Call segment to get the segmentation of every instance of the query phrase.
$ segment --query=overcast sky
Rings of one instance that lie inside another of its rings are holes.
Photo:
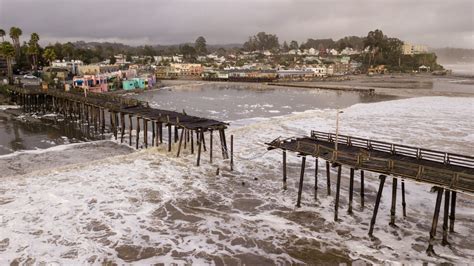
[[[0,28],[7,30],[12,26],[21,27],[25,35],[35,32],[39,33],[43,43],[81,40],[90,41],[115,41],[134,45],[147,44],[170,44],[193,41],[200,35],[204,36],[209,43],[243,43],[249,36],[261,31],[277,34],[281,40],[295,40],[300,42],[310,38],[338,38],[349,35],[365,36],[368,31],[379,28],[386,34],[412,43],[425,44],[432,47],[451,47],[474,48],[474,1],[470,0],[232,0],[59,0],[0,0]]]

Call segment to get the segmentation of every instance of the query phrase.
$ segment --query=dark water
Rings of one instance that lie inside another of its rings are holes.
[[[187,114],[228,121],[246,118],[278,116],[311,109],[342,108],[358,103],[372,102],[395,99],[394,97],[378,96],[373,96],[349,92],[322,91],[306,89],[285,88],[265,89],[267,90],[249,89],[245,86],[206,85],[206,87],[171,89],[164,89],[132,96],[149,102],[154,107],[164,109],[181,111],[185,110]],[[80,129],[77,123],[64,121],[50,117],[44,118],[28,115],[23,118],[18,116],[21,110],[9,111],[0,111],[0,155],[22,150],[42,149],[63,144],[99,139],[102,137]]]
[[[261,117],[269,117],[290,114],[294,112],[300,112],[312,109],[343,108],[359,103],[376,102],[396,99],[396,97],[388,96],[362,94],[354,92],[338,92],[334,91],[297,88],[287,88],[281,87],[269,89],[248,89],[247,87],[238,85],[207,84],[204,86],[194,86],[193,88],[183,87],[164,88],[158,91],[153,91],[145,92],[133,97],[149,102],[151,106],[162,109],[178,111],[184,111],[188,114],[229,121],[248,118]]]
[[[25,150],[42,149],[63,144],[79,142],[94,139],[94,137],[88,135],[84,132],[80,130],[77,124],[68,122],[60,119],[56,121],[52,118],[45,118],[41,119],[33,117],[29,115],[25,116],[18,116],[19,110],[0,110],[0,155],[14,152],[20,150]]]

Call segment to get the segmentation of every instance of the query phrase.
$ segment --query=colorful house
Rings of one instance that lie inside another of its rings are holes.
[[[124,90],[143,89],[145,89],[145,79],[139,78],[134,78],[130,80],[126,80],[122,81],[122,86]]]
[[[88,89],[91,92],[107,92],[108,90],[108,86],[107,77],[102,75],[85,75],[82,77],[74,77],[73,82],[73,86],[76,87]]]

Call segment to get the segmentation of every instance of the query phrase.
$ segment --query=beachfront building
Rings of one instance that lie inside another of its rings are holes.
[[[56,79],[62,82],[66,81],[66,80],[70,79],[70,73],[69,69],[60,67],[54,67],[50,66],[52,67],[44,67],[43,70],[43,78],[46,79]]]
[[[126,80],[122,81],[122,88],[125,90],[141,89],[145,89],[146,85],[146,83],[145,79],[141,78],[134,78],[130,80]]]
[[[116,65],[100,65],[92,64],[90,65],[82,65],[78,67],[79,73],[77,74],[82,75],[93,75],[107,73],[115,72],[119,71],[119,67]]]
[[[402,53],[405,55],[424,54],[428,52],[428,50],[427,46],[423,45],[415,45],[408,43],[404,43],[402,46]]]
[[[171,65],[170,63],[171,70],[178,73],[180,75],[178,76],[193,77],[200,77],[204,69],[202,65],[201,64],[183,63],[172,63]]]
[[[75,75],[79,73],[79,67],[83,65],[83,62],[80,60],[72,60],[68,61],[64,60],[56,60],[51,63],[51,65],[52,67],[68,69],[71,74]]]
[[[297,80],[310,79],[314,77],[315,77],[315,72],[311,69],[305,69],[301,70],[295,69],[291,69],[289,70],[279,70],[277,71],[278,77],[279,79],[286,80]]]
[[[74,77],[73,81],[73,85],[74,87],[86,89],[91,92],[95,92],[98,93],[103,92],[107,92],[108,90],[108,83],[107,76],[103,75],[85,75],[81,77]]]

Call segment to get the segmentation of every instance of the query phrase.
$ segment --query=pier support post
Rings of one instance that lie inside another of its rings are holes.
[[[144,118],[143,120],[144,132],[143,130],[144,134],[144,142],[145,148],[148,148],[148,120]]]
[[[178,129],[178,125],[175,125],[174,128],[174,141],[175,143],[178,142],[178,136],[179,134]]]
[[[178,158],[180,155],[180,154],[182,143],[185,130],[183,129],[181,132],[180,138],[179,141],[177,156]]]
[[[365,187],[364,183],[365,179],[364,174],[364,170],[361,170],[360,173],[361,182],[360,185],[361,185],[360,189],[361,205],[362,210],[364,207],[364,203],[365,203],[364,201]]]
[[[286,160],[287,155],[286,150],[283,150],[283,189],[286,190],[287,188],[287,158]]]
[[[152,146],[155,146],[155,139],[156,135],[155,128],[155,121],[151,120],[152,132]]]
[[[402,193],[402,201],[403,215],[404,219],[406,216],[406,209],[405,192],[405,183],[403,179],[402,179],[401,183]]]
[[[327,183],[327,192],[328,196],[331,195],[330,180],[330,165],[329,161],[326,161],[326,167]]]
[[[104,135],[105,129],[105,112],[104,108],[100,108],[101,116],[102,116],[101,123],[101,134]],[[123,126],[122,129],[123,131]]]
[[[231,148],[230,155],[231,156],[230,161],[230,171],[233,171],[234,162],[233,149],[233,135],[231,135],[231,144],[230,142],[231,147],[229,148]],[[202,140],[203,140],[204,147],[205,147],[204,140],[204,136]]]
[[[160,143],[161,145],[163,142],[163,124],[160,122],[158,127],[159,131],[158,130]]]
[[[448,233],[448,222],[449,214],[450,196],[450,191],[446,189],[445,192],[444,207],[443,226],[443,235],[442,244],[443,246],[450,245],[450,244],[447,239]]]
[[[210,133],[210,162],[212,165],[213,159],[213,131],[211,128]]]
[[[125,115],[122,113],[120,113],[121,127],[121,143],[123,143],[125,131]],[[104,120],[105,122],[105,119]]]
[[[430,234],[429,244],[428,247],[426,251],[427,255],[430,256],[436,255],[433,248],[435,238],[439,215],[441,202],[443,193],[443,188],[437,187],[436,186],[437,194],[435,209]]]
[[[386,177],[385,175],[379,175],[380,183],[377,195],[375,204],[372,218],[370,223],[369,236],[373,236],[373,232],[374,226],[376,222],[376,219],[381,198],[383,190]]]
[[[314,179],[315,177],[314,183],[315,181],[314,186],[314,194],[315,192],[314,196],[316,200],[317,198],[318,182],[318,159],[316,156],[315,161],[315,166]]]
[[[199,140],[202,136],[202,132],[201,132],[198,130],[195,131],[198,133],[197,141],[198,147],[197,162],[197,166],[200,166],[201,150],[202,142],[203,141]]]
[[[392,226],[397,226],[395,225],[396,207],[397,187],[398,179],[394,177],[392,180],[392,194],[391,205],[390,216],[390,220],[389,225]]]
[[[171,124],[168,124],[168,152],[171,152],[172,138],[172,131]]]
[[[194,154],[194,131],[192,130],[189,132],[190,138],[191,154]]]
[[[140,148],[139,147],[139,143],[140,127],[140,117],[137,116],[136,119],[137,124],[136,131],[136,149]]]
[[[353,196],[354,178],[354,168],[350,168],[350,174],[349,191],[349,199],[348,214],[352,214],[353,213],[352,206],[353,200]]]
[[[132,138],[133,124],[132,115],[130,114],[128,115],[129,121],[129,145],[132,146]]]
[[[301,207],[301,198],[303,186],[304,175],[305,169],[306,156],[302,156],[302,162],[301,166],[300,179],[298,193],[297,202],[296,207]]]
[[[450,222],[449,230],[452,234],[454,231],[455,213],[456,202],[457,192],[455,191],[452,192],[451,204],[451,208],[450,217],[449,216]]]
[[[118,140],[118,125],[119,127],[118,114],[115,112],[113,112],[114,122],[115,125],[114,130],[114,134],[115,140]]]
[[[340,164],[336,167],[338,167],[337,178],[336,192],[335,207],[335,212],[334,221],[338,222],[338,216],[339,200],[340,194],[341,176],[342,167]]]

